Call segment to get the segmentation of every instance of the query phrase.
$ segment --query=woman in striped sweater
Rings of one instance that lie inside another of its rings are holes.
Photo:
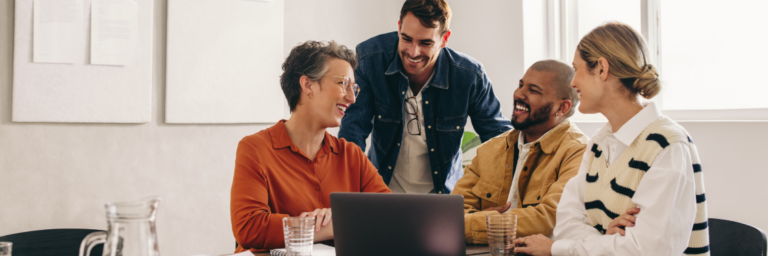
[[[646,45],[641,35],[627,25],[619,23],[609,23],[594,29],[582,39],[576,49],[573,63],[576,73],[571,85],[578,90],[581,102],[578,108],[582,113],[601,113],[610,121],[593,136],[589,143],[578,174],[567,183],[557,210],[554,240],[542,235],[537,235],[516,239],[517,247],[514,251],[535,255],[709,255],[709,245],[703,176],[696,147],[685,129],[661,113],[654,103],[645,102],[640,98],[651,99],[661,90],[657,71],[649,61]]]

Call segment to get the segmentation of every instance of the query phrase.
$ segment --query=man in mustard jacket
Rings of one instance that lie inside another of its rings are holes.
[[[457,182],[452,193],[464,196],[466,243],[487,244],[486,223],[485,218],[486,214],[512,213],[518,216],[517,237],[539,234],[551,235],[555,225],[556,209],[565,185],[569,179],[577,174],[589,138],[567,119],[574,114],[579,98],[577,91],[569,86],[575,72],[568,64],[554,60],[544,60],[535,63],[527,70],[514,94],[514,113],[512,117],[513,129],[486,142],[477,148],[477,155],[465,169],[463,177]]]

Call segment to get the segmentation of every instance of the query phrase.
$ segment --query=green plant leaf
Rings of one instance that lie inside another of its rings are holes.
[[[463,135],[462,142],[462,147],[468,143],[468,142],[477,137],[477,136],[478,135],[473,132],[469,131],[465,131]]]
[[[465,132],[464,137],[462,141],[462,153],[465,153],[470,150],[482,144],[480,139],[475,133],[471,132]]]

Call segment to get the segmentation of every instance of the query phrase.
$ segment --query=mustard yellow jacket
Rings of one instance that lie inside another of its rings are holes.
[[[556,209],[566,182],[577,174],[589,138],[567,119],[548,132],[540,141],[531,146],[528,157],[523,166],[518,185],[520,198],[522,198],[510,213],[518,215],[517,237],[540,234],[551,236],[556,222]],[[477,155],[465,169],[464,174],[457,183],[452,193],[464,196],[465,226],[466,243],[487,244],[486,223],[485,218],[486,214],[499,214],[495,211],[482,211],[485,209],[506,204],[509,194],[513,177],[514,153],[520,131],[515,129],[490,140],[478,147]]]

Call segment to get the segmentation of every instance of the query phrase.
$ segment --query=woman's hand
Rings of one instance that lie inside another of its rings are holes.
[[[546,236],[540,234],[536,234],[531,236],[520,238],[514,240],[515,246],[514,251],[517,255],[517,253],[523,253],[534,256],[551,256],[551,248],[554,241]]]
[[[321,209],[319,208],[311,212],[305,212],[300,214],[299,217],[316,217],[315,230],[316,233],[320,231],[321,227],[325,227],[326,226],[330,223],[332,215],[331,210],[330,208],[323,208]]]
[[[625,227],[634,227],[635,225],[636,219],[635,215],[640,212],[640,208],[633,207],[628,209],[625,213],[616,218],[611,221],[606,229],[606,235],[610,235],[618,233],[622,236],[626,235],[625,234]]]

